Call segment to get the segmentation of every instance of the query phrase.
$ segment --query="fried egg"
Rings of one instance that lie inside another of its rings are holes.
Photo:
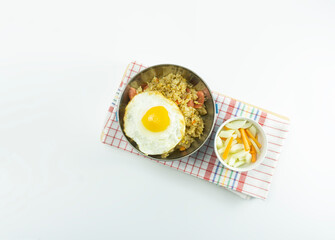
[[[148,155],[155,155],[167,153],[177,145],[183,137],[185,133],[185,119],[178,106],[172,101],[163,96],[162,94],[156,91],[148,91],[136,95],[128,104],[125,111],[124,120],[124,131],[128,137],[135,141],[142,152]]]

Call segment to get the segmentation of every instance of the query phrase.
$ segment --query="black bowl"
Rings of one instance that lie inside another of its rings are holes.
[[[120,129],[121,129],[123,134],[130,144],[141,154],[157,160],[177,160],[188,156],[196,152],[207,140],[210,136],[212,132],[214,126],[215,120],[215,105],[213,97],[209,88],[207,84],[196,74],[192,71],[184,67],[176,65],[168,64],[161,64],[163,65],[158,65],[147,68],[137,74],[129,81],[122,94],[120,99],[118,111]],[[162,158],[161,155],[147,155],[140,151],[135,141],[134,141],[127,136],[124,131],[124,120],[125,109],[130,99],[129,98],[128,94],[130,87],[137,88],[143,84],[150,81],[155,77],[161,78],[171,73],[181,74],[188,82],[194,86],[196,90],[201,90],[204,92],[206,100],[204,104],[206,105],[207,114],[202,116],[204,123],[204,128],[202,136],[199,138],[195,138],[195,140],[192,144],[190,148],[186,149],[185,151],[181,151],[177,149],[173,152],[169,154],[168,158]]]

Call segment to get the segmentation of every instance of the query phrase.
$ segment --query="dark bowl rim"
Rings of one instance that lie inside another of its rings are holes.
[[[212,134],[215,125],[216,117],[215,101],[212,94],[211,90],[205,81],[197,74],[193,71],[183,66],[182,66],[175,64],[158,64],[146,68],[142,70],[135,75],[129,79],[128,83],[125,85],[119,98],[117,114],[120,116],[120,102],[123,97],[125,91],[130,82],[144,71],[147,71],[152,68],[166,66],[173,66],[185,69],[185,70],[190,72],[199,78],[204,84],[207,88],[212,100],[214,109],[213,110],[213,122],[210,130],[208,135],[200,145],[195,149],[191,152],[184,156],[178,158],[170,159],[166,158],[164,159],[160,159],[156,158],[151,155],[147,155],[135,147],[128,139],[124,132],[123,127],[123,125],[122,127],[119,119],[118,124],[120,128],[123,135],[128,143],[139,153],[145,157],[158,161],[173,161],[182,159],[187,157],[195,153],[205,144]]]

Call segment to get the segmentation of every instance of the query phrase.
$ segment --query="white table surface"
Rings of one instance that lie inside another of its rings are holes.
[[[335,239],[334,177],[335,59],[335,1],[166,1],[159,3],[155,1],[75,1],[71,0],[47,1],[14,1],[1,1],[0,8],[0,239],[223,239]],[[145,64],[174,63],[188,67],[204,78],[212,88],[225,94],[290,117],[291,130],[273,180],[268,199],[246,201],[219,187],[153,162],[101,144],[99,139],[108,106],[127,65],[132,59]]]

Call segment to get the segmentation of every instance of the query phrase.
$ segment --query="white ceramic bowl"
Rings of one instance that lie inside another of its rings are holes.
[[[255,121],[249,118],[243,117],[233,117],[235,118],[231,118],[223,123],[219,128],[215,136],[214,146],[215,152],[218,158],[223,165],[228,168],[235,171],[242,172],[249,171],[256,168],[262,163],[265,157],[267,150],[267,138],[265,133],[262,127]],[[256,127],[258,134],[258,140],[262,146],[260,149],[260,153],[257,156],[256,162],[252,163],[246,164],[237,168],[231,166],[226,163],[219,154],[216,145],[217,138],[220,132],[225,125],[230,122],[236,120],[246,120],[250,122]]]

